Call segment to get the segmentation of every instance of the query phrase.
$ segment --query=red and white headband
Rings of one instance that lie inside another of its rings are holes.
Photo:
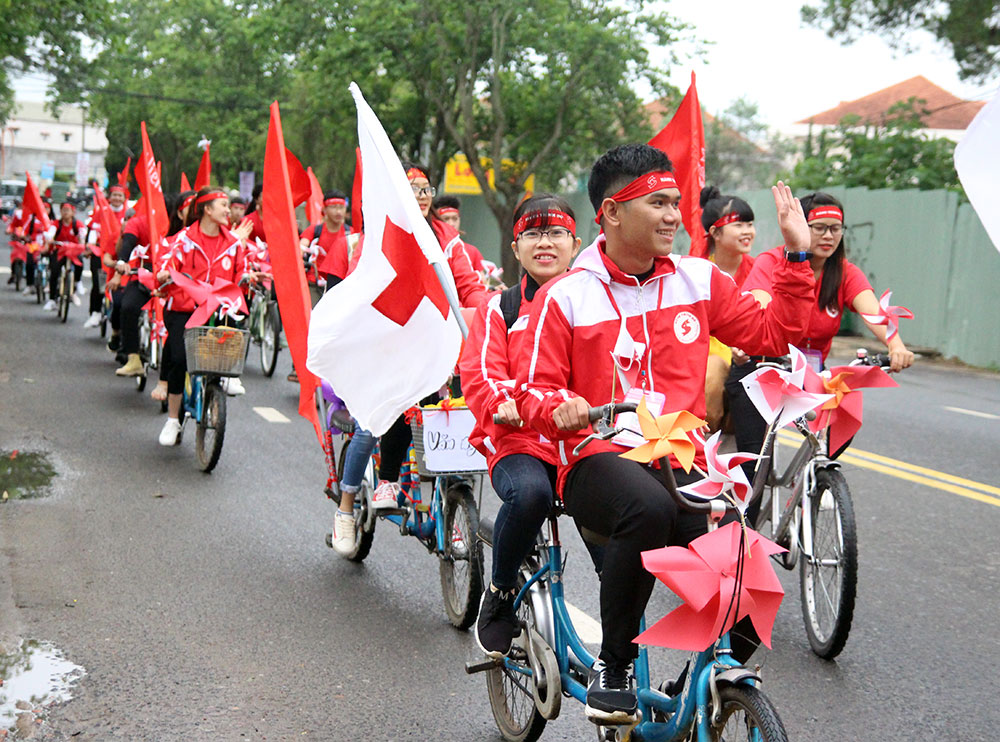
[[[228,199],[228,194],[223,191],[219,190],[217,191],[213,191],[196,198],[196,204],[203,204],[217,199],[226,198]]]
[[[336,197],[324,199],[323,204],[324,206],[337,205],[346,205],[346,198]]]
[[[738,212],[734,211],[724,215],[717,220],[711,226],[720,228],[731,223],[744,221]]]
[[[453,214],[459,214],[459,209],[454,207],[440,207],[438,211],[439,216],[443,216]]]
[[[112,185],[109,189],[109,194],[116,191],[122,192],[125,196],[129,195],[129,190],[125,186],[119,185]]]
[[[644,174],[635,179],[609,198],[616,202],[623,202],[636,199],[663,189],[679,187],[673,173],[669,171],[661,171]],[[595,218],[595,223],[600,224],[602,216],[600,208]]]
[[[544,226],[559,226],[565,228],[575,235],[576,227],[575,220],[565,212],[557,210],[548,210],[546,211],[536,211],[521,216],[515,224],[513,232],[515,238],[528,229]]]
[[[189,207],[196,197],[196,194],[192,194],[184,199],[181,203],[179,207],[178,211],[182,211],[188,207]]]
[[[818,219],[827,218],[833,218],[839,220],[842,224],[844,220],[843,213],[838,207],[830,205],[824,205],[811,209],[807,217],[807,222],[811,222]]]

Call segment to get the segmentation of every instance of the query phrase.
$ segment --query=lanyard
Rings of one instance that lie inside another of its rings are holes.
[[[649,368],[648,347],[647,343],[636,343],[628,331],[626,319],[613,295],[609,284],[602,281],[602,285],[612,306],[619,318],[619,332],[614,349],[610,352],[617,375],[622,384],[623,392],[627,393],[637,383],[641,374],[641,386],[643,391],[647,391],[647,384],[651,383],[646,370],[642,370],[642,360],[646,359],[647,370]],[[661,279],[658,286],[657,309],[662,302],[663,282]],[[646,327],[646,308],[642,305],[641,310],[644,328]],[[642,285],[638,283],[637,287],[642,293]],[[618,359],[627,359],[627,364]],[[648,341],[648,331],[645,337]]]

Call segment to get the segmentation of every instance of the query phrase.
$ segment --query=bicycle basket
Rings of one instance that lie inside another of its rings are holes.
[[[422,407],[420,415],[414,416],[411,421],[412,439],[419,474],[424,477],[484,473],[487,469],[485,458],[469,445],[468,437],[475,422],[472,412],[466,407],[457,407],[446,410],[438,407]],[[425,421],[427,426],[429,443],[425,443]]]
[[[184,340],[188,373],[212,374],[229,377],[242,375],[250,336],[247,331],[229,327],[217,327],[201,326],[185,329]]]

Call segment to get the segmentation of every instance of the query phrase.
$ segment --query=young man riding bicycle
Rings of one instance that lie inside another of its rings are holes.
[[[680,194],[667,155],[647,145],[625,145],[605,153],[594,165],[587,188],[604,233],[579,256],[571,272],[549,283],[535,301],[525,343],[518,363],[517,399],[522,418],[558,446],[558,486],[567,510],[582,527],[607,537],[601,581],[602,648],[587,691],[587,717],[603,725],[633,722],[637,707],[631,665],[638,652],[634,639],[655,579],[641,567],[641,552],[667,545],[684,545],[707,530],[704,516],[680,513],[652,467],[618,457],[627,447],[611,442],[594,442],[575,457],[572,449],[586,437],[589,406],[643,395],[653,415],[686,410],[703,417],[705,369],[710,335],[755,354],[779,355],[803,333],[810,311],[814,280],[805,257],[810,235],[799,203],[782,183],[773,189],[780,224],[789,252],[775,279],[773,301],[765,310],[748,294],[741,294],[732,279],[707,260],[670,255],[680,219]],[[681,485],[695,480],[674,461],[675,476]],[[704,454],[699,440],[696,463],[704,469]]]

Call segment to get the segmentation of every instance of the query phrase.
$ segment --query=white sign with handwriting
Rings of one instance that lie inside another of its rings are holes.
[[[467,409],[441,410],[423,408],[423,426],[424,461],[427,470],[437,472],[466,471],[486,470],[487,466],[485,458],[469,442],[469,436],[475,424],[474,414]]]

